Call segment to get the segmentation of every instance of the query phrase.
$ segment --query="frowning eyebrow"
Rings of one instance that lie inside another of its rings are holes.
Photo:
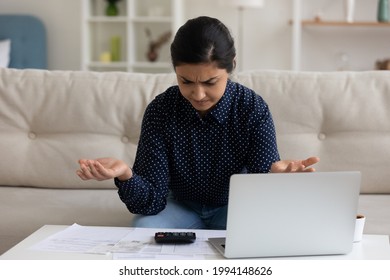
[[[214,76],[216,77],[213,77],[205,81],[198,81],[201,83],[210,83],[214,81],[216,79],[218,79],[218,76]],[[195,81],[192,81],[182,76],[178,76],[185,82],[191,82],[191,83]]]

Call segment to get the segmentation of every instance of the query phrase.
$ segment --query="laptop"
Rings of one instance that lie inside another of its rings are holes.
[[[231,176],[229,195],[226,234],[226,238],[209,238],[209,242],[226,258],[280,257],[345,254],[349,253],[352,249],[361,178],[361,173],[357,171],[341,172],[284,173],[254,174],[239,174]]]

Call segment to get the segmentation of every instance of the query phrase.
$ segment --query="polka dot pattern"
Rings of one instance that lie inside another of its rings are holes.
[[[130,180],[123,182],[115,180],[120,197],[130,211],[134,213],[147,215],[156,214],[164,209],[169,190],[179,200],[194,201],[204,205],[217,206],[226,205],[228,200],[228,191],[229,181],[232,174],[245,172],[252,173],[268,173],[272,163],[279,160],[274,126],[271,114],[267,105],[263,99],[249,88],[229,80],[224,94],[214,109],[201,119],[192,105],[181,95],[178,86],[171,87],[150,103],[145,112],[134,168],[134,176]]]

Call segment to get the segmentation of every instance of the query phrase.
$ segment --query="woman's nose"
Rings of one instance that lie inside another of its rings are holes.
[[[193,90],[192,93],[192,98],[195,100],[199,101],[203,99],[206,95],[203,87],[198,85],[196,85]]]

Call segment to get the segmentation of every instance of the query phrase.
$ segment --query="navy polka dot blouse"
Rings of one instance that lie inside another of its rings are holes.
[[[167,195],[170,191],[178,201],[191,201],[210,206],[221,206],[227,204],[229,180],[232,174],[245,172],[252,173],[268,173],[272,163],[279,160],[274,126],[271,114],[267,105],[263,99],[253,91],[244,86],[229,80],[224,94],[212,111],[202,118],[187,100],[181,95],[178,86],[170,87],[151,102],[145,111],[137,153],[133,169],[133,177],[126,181],[115,180],[119,195],[131,213],[150,215],[157,214],[165,208]]]

